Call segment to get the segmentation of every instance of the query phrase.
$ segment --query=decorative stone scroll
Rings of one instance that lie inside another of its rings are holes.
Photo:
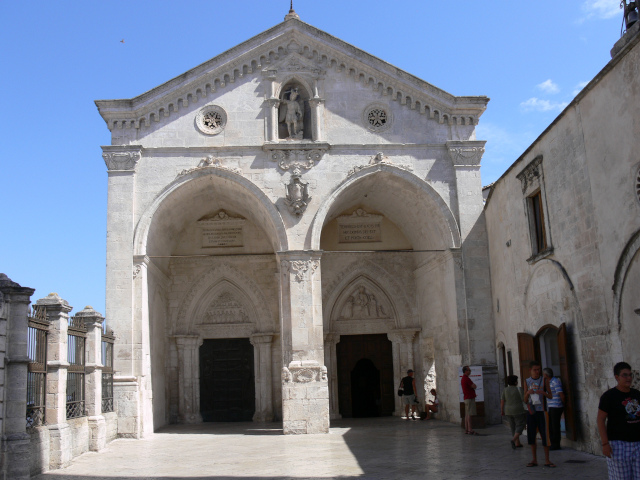
[[[134,170],[137,163],[141,156],[141,147],[136,147],[133,149],[122,149],[122,147],[116,147],[118,150],[107,147],[103,147],[103,152],[102,156],[109,171],[130,171]]]
[[[284,171],[291,170],[293,174],[300,175],[303,170],[308,170],[314,166],[320,161],[329,147],[328,143],[314,142],[307,143],[281,144],[267,143],[262,148],[267,152],[271,160],[277,162],[278,166]]]
[[[241,247],[244,245],[243,234],[243,229],[246,219],[239,217],[230,217],[223,209],[212,216],[204,217],[197,222],[198,226],[201,231],[201,244],[202,248],[237,247]]]
[[[281,260],[281,266],[284,271],[292,274],[298,283],[303,281],[308,272],[312,275],[319,266],[319,260]]]
[[[242,170],[238,168],[224,166],[219,158],[216,158],[212,155],[208,155],[199,162],[197,166],[189,169],[185,169],[178,173],[177,177],[183,176],[192,172],[199,170],[211,168],[215,168],[230,171],[237,174],[242,175]]]
[[[542,156],[538,156],[523,169],[516,177],[521,181],[523,194],[527,192],[530,187],[539,185],[542,175]]]
[[[382,152],[378,152],[376,155],[372,156],[368,164],[356,166],[349,170],[347,174],[347,178],[355,174],[364,169],[376,166],[377,165],[392,165],[399,168],[409,171],[413,170],[413,166],[406,164],[395,164],[388,159]]]
[[[340,216],[337,218],[338,232],[338,243],[351,243],[374,242],[382,242],[382,229],[381,225],[383,217],[380,215],[373,215],[368,213],[362,209],[358,209],[350,215]]]

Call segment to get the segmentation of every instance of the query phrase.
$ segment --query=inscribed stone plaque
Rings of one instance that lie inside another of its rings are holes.
[[[202,248],[231,247],[243,246],[243,227],[246,220],[242,218],[230,217],[223,210],[211,217],[204,218],[198,221],[198,226],[201,228]]]
[[[344,243],[381,242],[381,222],[383,217],[380,215],[372,215],[361,209],[357,209],[352,215],[341,216],[337,218],[338,230],[338,243]]]

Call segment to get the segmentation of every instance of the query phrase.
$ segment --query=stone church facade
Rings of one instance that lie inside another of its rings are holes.
[[[487,244],[479,166],[486,142],[477,140],[474,131],[489,99],[485,97],[456,97],[304,23],[292,10],[283,23],[133,99],[96,101],[112,135],[111,145],[102,147],[108,171],[108,211],[106,319],[118,335],[114,352],[115,384],[119,436],[139,438],[166,424],[225,420],[282,421],[285,433],[327,433],[331,418],[401,414],[401,406],[394,390],[410,367],[425,381],[418,396],[425,401],[424,389],[437,383],[443,418],[459,422],[458,367],[465,363],[485,366],[486,421],[499,422],[496,365]]]

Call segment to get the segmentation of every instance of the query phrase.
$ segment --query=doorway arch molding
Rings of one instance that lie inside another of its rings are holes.
[[[390,302],[394,311],[395,328],[407,328],[416,323],[416,311],[411,306],[404,291],[391,275],[382,267],[368,260],[356,260],[339,273],[334,281],[328,284],[323,299],[323,304],[328,308],[323,308],[325,331],[332,331],[336,328],[334,311],[338,300],[344,291],[361,277],[375,286],[386,295]],[[404,319],[406,325],[402,326],[399,319]]]
[[[201,275],[192,282],[190,288],[182,301],[173,327],[175,333],[193,333],[193,323],[198,312],[205,308],[207,303],[212,301],[216,294],[220,293],[227,287],[248,301],[246,305],[248,309],[252,327],[251,333],[255,333],[260,327],[259,318],[269,319],[274,324],[273,314],[269,310],[266,298],[257,284],[238,269],[226,263],[215,266],[205,273]],[[185,331],[181,332],[182,327]]]
[[[433,225],[437,226],[441,238],[438,248],[455,248],[461,246],[461,238],[458,223],[452,211],[440,195],[433,187],[410,171],[388,163],[378,163],[367,166],[343,180],[336,188],[324,201],[314,216],[310,231],[310,239],[311,249],[316,250],[320,249],[320,239],[324,225],[341,213],[343,209],[351,207],[351,204],[343,204],[353,190],[363,181],[381,176],[386,176],[403,188],[396,188],[397,201],[393,207],[399,213],[408,209],[406,205],[413,205],[415,210],[424,211],[425,215],[416,215],[423,217],[425,226],[429,219]],[[409,189],[417,193],[419,199],[402,198]],[[410,237],[402,226],[398,224],[403,233]],[[391,190],[395,185],[388,185]],[[421,248],[418,244],[413,248]]]

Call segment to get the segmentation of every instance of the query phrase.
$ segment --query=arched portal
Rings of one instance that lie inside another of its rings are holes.
[[[286,234],[279,212],[259,188],[245,178],[228,169],[204,165],[180,175],[159,193],[140,216],[134,235],[135,259],[140,259],[145,265],[137,279],[136,304],[149,306],[138,310],[140,330],[148,333],[149,361],[152,395],[153,427],[157,428],[167,423],[201,422],[203,413],[208,419],[245,420],[249,412],[256,421],[270,420],[279,412],[280,394],[272,374],[279,371],[280,365],[273,365],[273,347],[279,350],[278,291],[272,280],[277,271],[275,252],[287,248]],[[237,364],[234,354],[248,361],[253,383],[243,388],[250,391],[253,404],[239,415],[231,410],[222,411],[210,401],[220,387],[218,365]],[[201,408],[202,394],[207,394],[205,410]],[[150,298],[163,298],[163,302],[148,303]],[[208,366],[203,370],[200,363],[203,358]]]
[[[399,398],[394,393],[397,385],[408,369],[415,370],[420,399],[425,400],[424,384],[435,388],[435,373],[457,359],[460,352],[457,322],[446,319],[458,319],[458,299],[454,293],[461,283],[456,263],[459,258],[460,236],[456,220],[449,206],[432,186],[409,171],[387,163],[380,163],[363,168],[346,179],[319,208],[311,229],[310,245],[322,251],[323,310],[325,337],[325,362],[330,373],[330,405],[332,417],[359,415],[353,409],[351,374],[357,361],[374,360],[358,353],[380,334],[391,346],[392,377],[381,379],[381,398],[393,400],[393,414],[400,415],[402,410]],[[435,332],[442,337],[434,339]]]

